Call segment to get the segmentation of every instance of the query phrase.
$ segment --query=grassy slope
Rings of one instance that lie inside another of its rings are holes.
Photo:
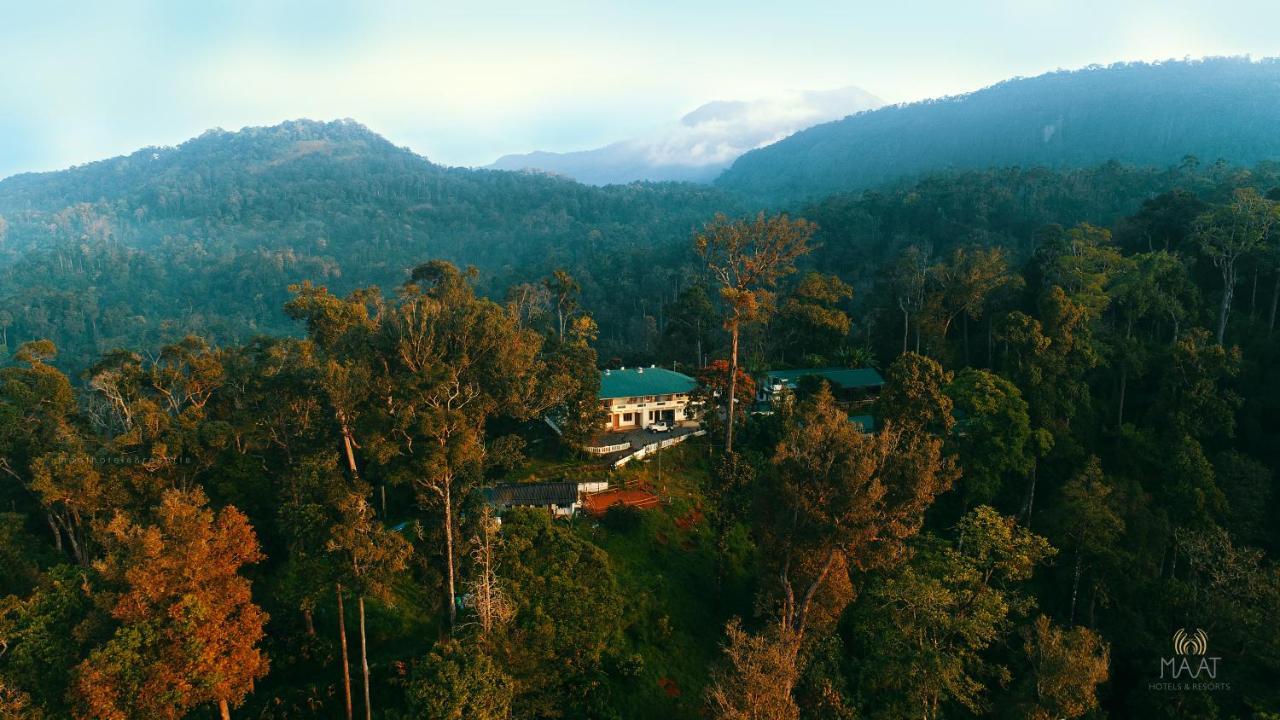
[[[702,487],[709,467],[706,440],[693,440],[663,453],[661,479],[656,458],[619,470],[618,479],[640,481],[660,490],[669,501],[659,508],[642,513],[642,521],[631,530],[610,530],[588,519],[577,521],[582,533],[607,551],[628,603],[627,614],[631,622],[626,635],[634,651],[644,659],[644,670],[637,685],[623,692],[629,702],[618,710],[627,718],[698,718],[702,707],[702,694],[709,669],[718,658],[724,623],[731,614],[749,611],[750,601],[736,584],[724,594],[717,588],[713,533],[698,511],[702,504]]]

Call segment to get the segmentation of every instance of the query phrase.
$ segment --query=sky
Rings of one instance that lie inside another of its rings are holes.
[[[452,165],[484,165],[509,152],[580,150],[643,134],[711,100],[748,100],[791,91],[860,87],[888,102],[903,102],[975,90],[1006,78],[1125,60],[1154,60],[1215,55],[1280,56],[1280,3],[1273,0],[1073,0],[1007,0],[1002,2],[809,0],[767,3],[744,0],[488,0],[392,2],[190,0],[95,2],[0,0],[0,175],[58,169],[155,145],[174,145],[215,126],[230,130],[300,118],[351,118],[435,161]]]

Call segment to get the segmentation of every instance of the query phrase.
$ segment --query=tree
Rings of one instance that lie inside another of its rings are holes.
[[[1239,260],[1261,249],[1265,244],[1278,218],[1277,203],[1262,198],[1254,188],[1243,188],[1235,191],[1233,200],[1230,204],[1217,207],[1199,217],[1196,221],[1194,235],[1202,251],[1220,271],[1222,282],[1222,292],[1219,307],[1216,340],[1219,345],[1223,344],[1236,286]]]
[[[516,510],[503,514],[503,542],[497,553],[516,612],[512,621],[500,627],[489,642],[495,661],[511,676],[518,690],[513,700],[513,717],[593,717],[599,714],[586,708],[608,705],[609,678],[604,672],[621,643],[625,602],[607,554],[564,523],[553,521],[544,511]]]
[[[552,309],[555,313],[556,321],[557,336],[563,340],[567,330],[579,309],[579,296],[581,292],[581,288],[577,281],[565,269],[556,269],[550,277],[544,280],[544,286],[548,292]]]
[[[959,247],[954,250],[947,262],[934,265],[929,272],[929,278],[935,287],[934,298],[929,304],[933,306],[936,329],[940,343],[944,342],[953,323],[958,316],[964,319],[963,342],[965,363],[969,363],[969,320],[980,320],[985,310],[988,297],[1010,281],[1003,250],[999,248]]]
[[[732,221],[720,214],[694,238],[694,246],[711,273],[726,307],[725,327],[731,339],[725,452],[732,452],[740,335],[743,326],[765,321],[774,309],[774,288],[781,277],[794,272],[796,259],[810,252],[808,242],[815,230],[812,224],[802,219],[793,221],[785,215],[767,216],[762,212],[753,221]]]
[[[389,601],[391,594],[391,585],[397,574],[405,570],[412,548],[402,536],[386,528],[375,516],[362,490],[346,493],[337,500],[340,519],[333,527],[328,549],[342,558],[345,571],[341,575],[346,581],[338,586],[339,598],[344,584],[355,592],[357,599],[366,720],[372,719],[366,631],[365,600],[367,596]]]
[[[241,704],[257,679],[265,676],[269,662],[258,646],[267,617],[252,601],[249,581],[238,573],[243,566],[262,560],[256,537],[245,516],[232,506],[213,513],[201,491],[172,490],[164,493],[153,524],[145,524],[119,512],[105,529],[106,556],[97,566],[104,579],[118,589],[111,602],[111,614],[120,624],[110,639],[91,653],[77,668],[74,690],[78,717],[113,719],[144,717],[177,720],[202,703],[216,703],[224,720],[230,718],[230,708]]]
[[[1075,551],[1069,620],[1074,624],[1082,567],[1086,555],[1094,556],[1111,551],[1115,541],[1124,530],[1125,524],[1113,506],[1112,488],[1102,471],[1100,459],[1093,457],[1088,460],[1083,469],[1063,485],[1059,510],[1060,524],[1063,528],[1065,543]]]
[[[844,342],[851,328],[851,321],[843,306],[853,295],[853,288],[836,276],[810,272],[805,274],[786,297],[779,309],[774,331],[780,335],[784,358],[790,356],[793,362],[811,357],[825,365],[825,357],[834,354]]]
[[[944,435],[950,432],[954,424],[952,399],[946,394],[945,389],[952,379],[951,373],[945,371],[937,361],[915,353],[904,353],[886,370],[886,383],[877,404],[878,413],[882,420],[914,433],[926,431]]]
[[[70,694],[76,665],[94,646],[106,621],[96,600],[101,589],[99,579],[92,569],[63,563],[53,567],[43,574],[32,592],[23,596],[11,595],[0,597],[0,686],[13,692],[13,703],[24,705],[29,710],[41,710],[50,717],[71,717]]]
[[[923,247],[912,245],[905,249],[891,271],[891,283],[898,308],[903,317],[902,352],[906,353],[908,349],[908,339],[911,327],[911,319],[915,318],[916,337],[915,352],[920,353],[920,313],[924,310],[926,286],[932,248],[927,245]]]
[[[477,576],[468,584],[473,607],[481,635],[485,637],[499,626],[509,622],[514,614],[515,607],[498,573],[499,561],[497,555],[502,543],[497,519],[493,516],[491,508],[486,504],[480,513],[478,533],[471,539],[472,550],[471,555]]]
[[[796,720],[801,714],[791,691],[799,680],[800,672],[796,647],[798,640],[781,627],[772,627],[760,634],[753,634],[743,629],[737,617],[726,625],[726,640],[723,646],[724,664],[712,677],[705,694],[713,717],[717,720]]]
[[[50,341],[23,343],[13,358],[26,366],[0,368],[0,476],[14,480],[39,503],[58,550],[63,551],[65,541],[71,559],[82,565],[88,565],[93,555],[89,531],[92,523],[104,517],[122,498],[121,491],[100,473],[77,426],[78,409],[70,380],[51,364],[58,351]]]
[[[511,717],[511,705],[515,691],[514,683],[479,646],[454,639],[448,639],[438,644],[424,659],[414,663],[410,676],[403,682],[411,717],[445,720],[505,720]]]
[[[680,292],[675,301],[665,307],[666,322],[663,331],[663,349],[673,358],[692,359],[691,368],[700,369],[706,364],[707,354],[711,351],[716,323],[716,312],[704,284],[698,283],[688,286]]]
[[[1022,716],[1036,720],[1072,719],[1084,716],[1098,708],[1097,687],[1107,681],[1109,676],[1109,647],[1094,631],[1081,627],[1065,629],[1056,626],[1042,614],[1023,632],[1024,642],[1023,648],[1030,672],[1022,679],[1020,695],[1024,698],[1019,708]]]
[[[288,288],[294,296],[285,307],[288,316],[306,322],[309,337],[322,352],[320,359],[320,384],[328,399],[342,443],[342,448],[352,480],[360,479],[355,451],[359,446],[355,429],[364,412],[372,376],[369,360],[371,338],[381,323],[382,299],[376,289],[359,290],[342,299],[329,294],[326,289],[306,283]]]
[[[954,702],[969,713],[983,714],[989,707],[986,695],[988,679],[1000,685],[1009,680],[1009,669],[988,659],[986,651],[1010,631],[1014,620],[1035,605],[1016,585],[1030,578],[1035,568],[1055,552],[1045,539],[1033,534],[988,507],[981,506],[969,512],[958,524],[958,538],[954,545],[939,544],[925,537],[914,560],[881,582],[873,584],[857,615],[857,644],[869,661],[860,665],[859,680],[877,699],[875,708],[882,717],[920,716],[927,720],[943,716],[945,703]]]
[[[730,372],[731,362],[721,359],[717,359],[706,365],[698,375],[699,386],[705,390],[713,407],[718,405],[717,398],[727,398],[731,384],[736,388],[741,396],[754,398],[756,393],[756,384],[754,379],[747,373],[739,368],[734,376],[735,381],[730,383]],[[747,413],[747,406],[740,404],[736,409],[738,419],[745,417]],[[726,414],[729,408],[726,404]]]
[[[989,504],[1001,489],[1007,476],[1024,477],[1031,472],[1035,462],[1034,445],[1026,403],[1016,385],[997,374],[982,370],[967,368],[956,375],[954,380],[946,386],[946,394],[952,400],[954,413],[958,416],[953,437],[963,470],[962,481],[966,503]]]
[[[456,517],[458,504],[482,475],[485,455],[484,430],[486,422],[498,412],[519,418],[535,417],[564,401],[574,385],[545,386],[539,383],[545,368],[539,356],[542,336],[530,329],[522,329],[511,314],[493,302],[475,297],[471,276],[440,260],[415,267],[409,281],[401,289],[398,305],[388,309],[380,344],[389,359],[383,380],[386,394],[379,412],[380,432],[370,438],[371,453],[396,481],[413,487],[422,505],[441,508],[446,576],[445,592],[451,627],[456,622]]]
[[[878,433],[862,433],[837,404],[825,385],[799,408],[794,422],[774,454],[778,475],[776,496],[768,501],[766,536],[761,545],[770,552],[772,571],[779,581],[779,626],[796,638],[802,640],[814,603],[832,572],[844,566],[863,571],[893,563],[902,557],[905,541],[920,529],[924,512],[937,494],[949,488],[954,479],[953,465],[941,455],[941,440],[910,424],[899,425],[897,419],[887,419]]]

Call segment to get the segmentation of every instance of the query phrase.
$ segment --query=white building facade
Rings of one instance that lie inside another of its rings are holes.
[[[602,408],[608,416],[603,429],[617,431],[645,428],[658,421],[674,425],[689,419],[689,408],[692,392],[697,384],[693,378],[677,372],[651,366],[647,368],[625,368],[602,371],[601,386],[598,396]]]

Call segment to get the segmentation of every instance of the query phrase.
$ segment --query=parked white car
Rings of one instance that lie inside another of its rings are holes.
[[[663,421],[659,421],[650,424],[647,428],[650,432],[657,433],[663,433],[670,432],[672,428],[671,425]]]

